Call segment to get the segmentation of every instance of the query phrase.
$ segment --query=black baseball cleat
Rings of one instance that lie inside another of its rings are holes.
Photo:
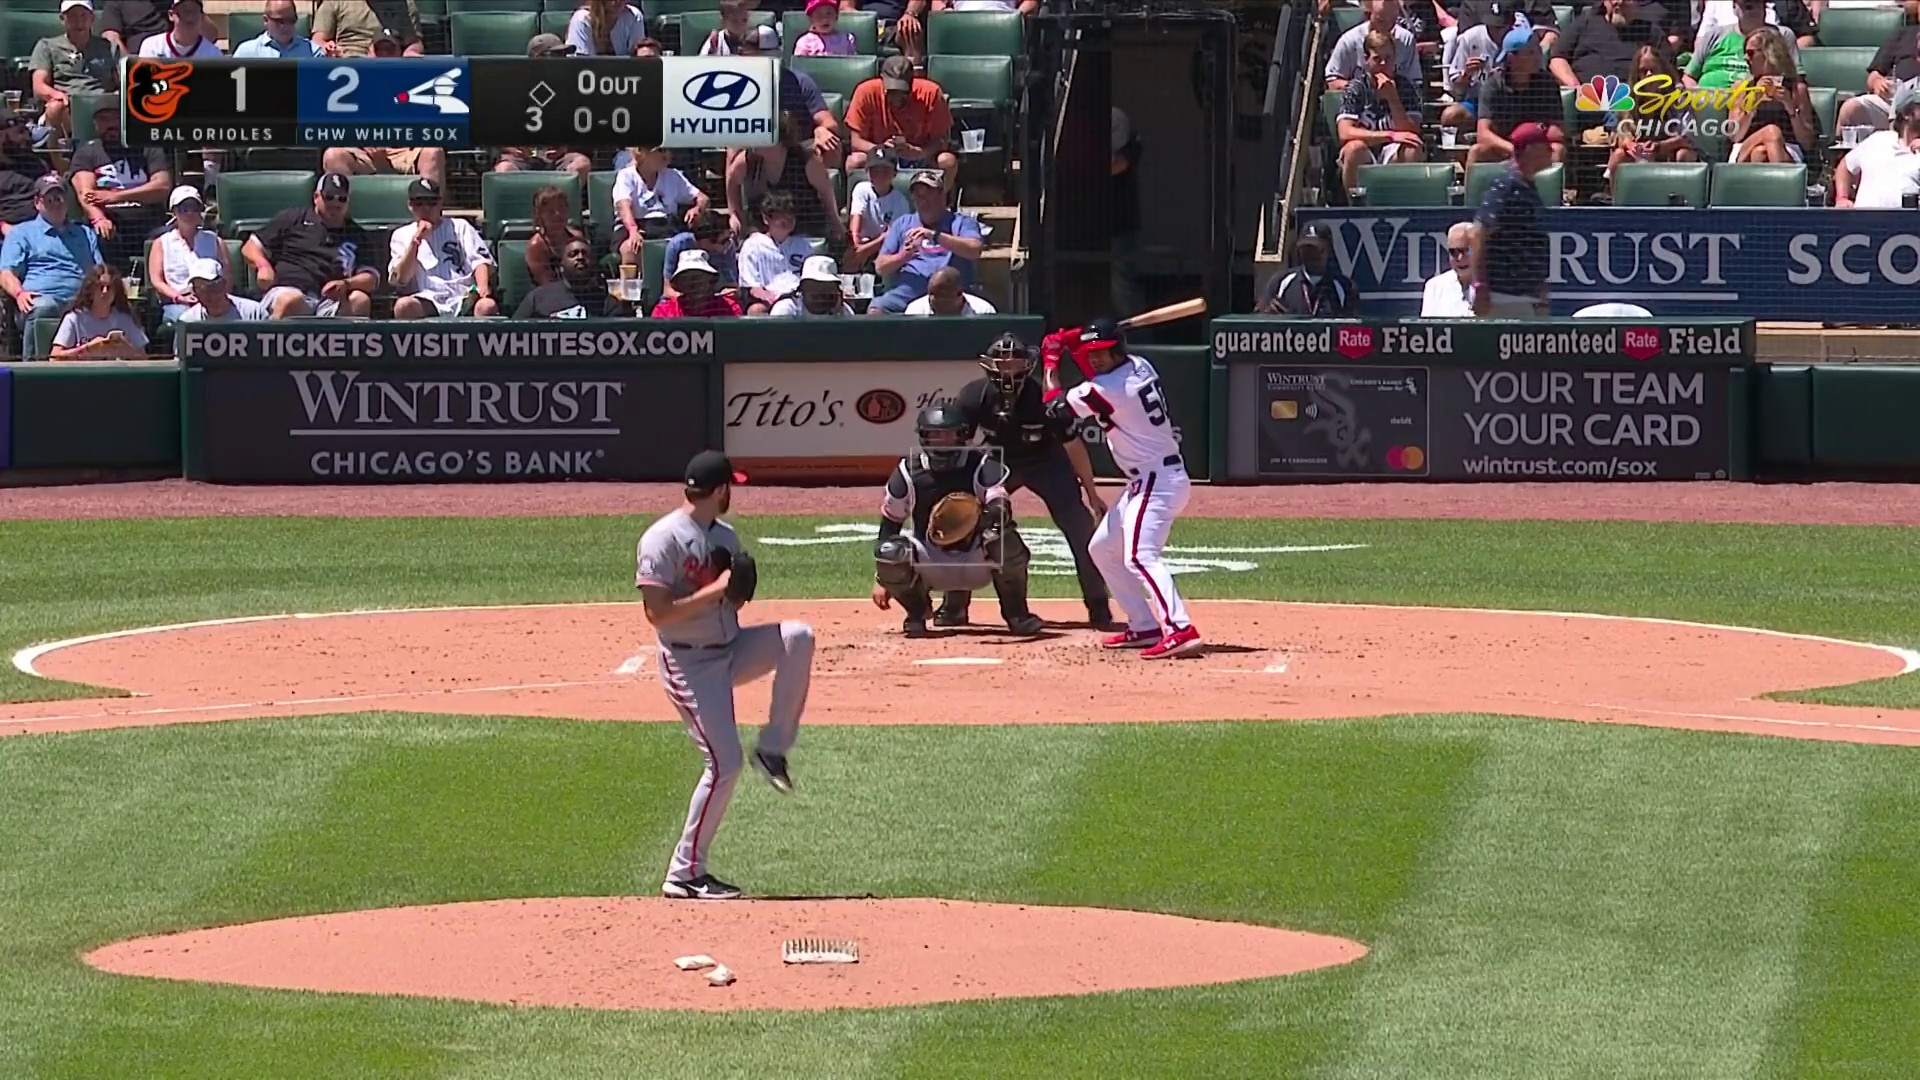
[[[1088,622],[1090,627],[1094,629],[1112,629],[1117,627],[1109,601],[1104,601],[1087,602]]]
[[[930,632],[924,617],[909,615],[903,620],[902,631],[907,638],[923,638],[929,636]]]
[[[764,753],[756,750],[753,754],[753,762],[767,777],[772,787],[781,794],[790,794],[794,786],[789,773],[785,756]]]
[[[673,899],[725,900],[738,899],[741,895],[741,889],[725,882],[710,874],[704,874],[686,881],[665,881],[661,888],[662,896]]]
[[[967,605],[961,604],[943,603],[941,607],[936,610],[933,617],[933,625],[937,627],[961,627],[969,624],[969,611]]]
[[[1009,631],[1020,636],[1036,636],[1044,630],[1045,624],[1041,618],[1036,615],[1030,613],[1007,618],[1006,624]]]

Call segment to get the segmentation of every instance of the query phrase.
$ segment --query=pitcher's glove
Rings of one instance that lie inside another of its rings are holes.
[[[723,548],[716,548],[712,559],[716,575],[721,571],[731,570],[731,575],[725,593],[726,597],[738,607],[752,600],[757,590],[757,565],[751,555],[744,550],[735,553]]]

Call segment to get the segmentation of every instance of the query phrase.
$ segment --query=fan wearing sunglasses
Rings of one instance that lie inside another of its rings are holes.
[[[14,227],[35,217],[38,212],[34,189],[35,180],[52,172],[45,157],[32,149],[32,132],[25,120],[0,102],[0,237],[7,235]]]
[[[1460,222],[1451,226],[1446,235],[1445,251],[1448,266],[1427,281],[1424,287],[1421,317],[1434,318],[1474,318],[1475,314],[1472,302],[1472,247],[1475,237],[1475,228],[1471,222]]]
[[[380,272],[369,260],[373,254],[366,231],[348,216],[350,181],[344,173],[328,172],[317,183],[311,206],[283,210],[244,243],[242,254],[254,268],[256,279],[264,291],[262,299],[276,319],[302,315],[367,317],[371,309],[370,294],[379,286]]]

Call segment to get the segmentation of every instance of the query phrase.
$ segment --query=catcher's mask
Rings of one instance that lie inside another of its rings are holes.
[[[967,447],[974,435],[974,429],[956,404],[940,403],[923,408],[916,418],[916,433],[929,468],[939,470],[957,467],[965,460]]]
[[[1003,335],[992,344],[982,356],[981,366],[993,380],[999,389],[1003,408],[1011,407],[1033,370],[1035,363],[1035,351],[1014,335],[1009,333]]]

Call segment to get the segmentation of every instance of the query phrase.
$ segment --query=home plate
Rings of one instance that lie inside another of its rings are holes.
[[[985,666],[998,665],[1004,662],[1002,658],[978,657],[937,657],[914,661],[915,665],[934,666]]]

